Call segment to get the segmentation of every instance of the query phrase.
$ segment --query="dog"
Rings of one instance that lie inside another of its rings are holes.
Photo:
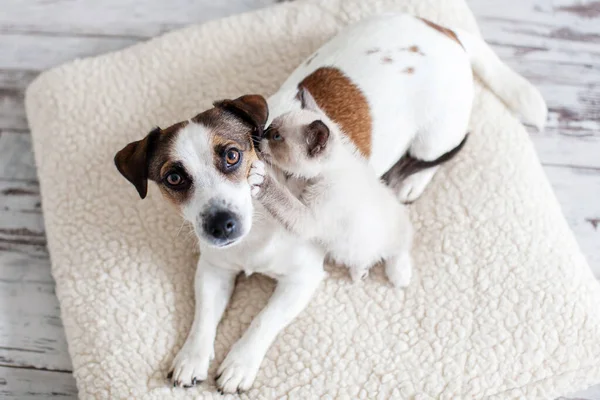
[[[175,386],[190,387],[206,380],[209,363],[213,357],[216,329],[233,290],[236,275],[240,272],[265,274],[277,280],[278,284],[269,302],[230,351],[218,369],[216,386],[225,393],[247,390],[252,385],[267,350],[279,332],[305,308],[324,276],[323,263],[325,254],[319,247],[290,233],[269,214],[258,201],[253,201],[247,178],[252,163],[257,157],[254,141],[259,140],[265,127],[279,114],[301,109],[297,87],[305,87],[311,92],[320,108],[341,128],[379,176],[384,176],[401,201],[412,202],[422,194],[438,167],[458,153],[465,137],[473,98],[473,70],[514,112],[520,112],[526,121],[541,127],[546,119],[546,107],[539,93],[527,82],[503,64],[483,41],[462,31],[453,31],[426,20],[394,13],[369,19],[346,28],[303,62],[267,101],[259,95],[245,95],[233,100],[225,100],[192,118],[163,129],[154,129],[143,139],[130,143],[116,154],[115,163],[121,174],[133,184],[142,198],[146,197],[148,180],[155,181],[165,198],[173,203],[193,226],[201,249],[195,280],[196,307],[192,326],[185,343],[173,362],[172,381]],[[279,172],[272,170],[272,174],[285,181]]]

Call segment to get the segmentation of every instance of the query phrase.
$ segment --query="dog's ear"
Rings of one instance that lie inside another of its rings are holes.
[[[325,123],[320,120],[314,121],[306,127],[306,141],[308,145],[308,151],[309,155],[313,157],[319,155],[326,148],[330,133],[329,129]]]
[[[130,182],[134,185],[143,200],[147,194],[149,161],[149,154],[154,143],[157,137],[160,133],[160,128],[156,128],[147,135],[144,139],[130,143],[117,153],[114,158],[115,165],[120,173]]]
[[[298,92],[296,96],[298,100],[300,100],[301,104],[301,108],[316,112],[321,110],[320,109],[316,101],[309,91],[304,87],[300,86]]]
[[[228,99],[215,102],[214,106],[225,110],[232,113],[253,126],[254,129],[252,135],[260,137],[264,130],[269,114],[267,102],[263,96],[255,94],[251,95],[245,95],[233,100],[228,100]]]

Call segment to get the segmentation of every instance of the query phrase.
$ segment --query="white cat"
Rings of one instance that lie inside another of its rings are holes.
[[[267,131],[260,145],[263,158],[288,174],[307,181],[306,186],[298,198],[276,180],[265,174],[264,164],[258,160],[254,162],[248,178],[252,193],[272,215],[291,231],[306,239],[319,242],[334,260],[347,266],[354,281],[359,280],[366,276],[370,267],[383,259],[388,277],[396,287],[408,286],[412,271],[410,252],[412,237],[412,229],[406,209],[398,201],[393,191],[383,184],[346,135],[318,106],[309,92],[301,87],[298,95],[303,106],[300,110],[288,112],[276,118]]]

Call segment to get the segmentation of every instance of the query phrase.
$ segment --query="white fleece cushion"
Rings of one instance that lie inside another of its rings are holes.
[[[193,276],[198,255],[192,234],[152,185],[149,198],[141,202],[134,188],[118,174],[112,160],[115,152],[128,142],[142,138],[154,125],[167,126],[209,107],[213,100],[249,93],[271,94],[300,61],[347,23],[385,10],[408,11],[447,25],[477,31],[472,15],[462,0],[352,1],[328,0],[291,3],[178,31],[123,51],[71,63],[42,74],[27,91],[27,112],[34,140],[48,240],[67,339],[81,398],[218,398],[212,380],[216,367],[270,295],[274,283],[263,277],[240,278],[231,303],[218,330],[214,360],[208,382],[189,390],[169,388],[165,378],[172,360],[188,332],[193,316]],[[414,253],[417,277],[406,291],[391,290],[378,268],[363,285],[351,285],[344,268],[328,268],[330,275],[307,308],[277,339],[266,356],[252,390],[243,398],[487,398],[549,398],[600,382],[600,290],[568,228],[524,128],[490,92],[478,89],[469,142],[458,158],[442,169],[422,198],[410,207],[416,230]]]

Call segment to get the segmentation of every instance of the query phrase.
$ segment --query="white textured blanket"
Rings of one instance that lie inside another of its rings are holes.
[[[363,285],[352,286],[342,269],[333,269],[307,309],[280,335],[268,353],[248,398],[529,398],[549,398],[600,381],[600,291],[565,222],[524,129],[492,94],[479,88],[471,125],[472,136],[466,149],[438,175],[423,197],[410,207],[416,230],[414,257],[418,277],[404,293],[389,288],[379,269]],[[185,29],[114,54],[70,63],[41,75],[27,91],[27,111],[34,139],[49,246],[62,314],[81,398],[150,398],[219,397],[210,381],[190,390],[168,388],[165,374],[191,323],[193,310],[192,285],[197,254],[193,238],[153,185],[149,198],[143,202],[115,170],[111,158],[125,143],[140,138],[155,124],[167,126],[207,108],[213,100],[255,92],[270,95],[298,63],[344,25],[385,10],[408,11],[443,24],[476,31],[473,17],[462,0],[328,0],[287,3],[273,8]],[[217,335],[216,354],[210,377],[233,343],[267,299],[273,285],[267,278],[241,278]]]

